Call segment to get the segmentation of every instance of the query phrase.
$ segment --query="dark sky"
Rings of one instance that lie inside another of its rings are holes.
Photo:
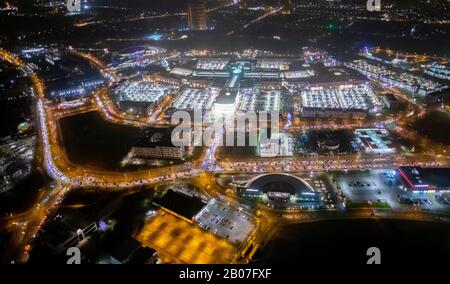
[[[136,9],[153,10],[160,12],[161,11],[165,11],[170,12],[184,10],[186,6],[186,0],[123,0],[88,0],[87,2],[93,5],[107,5],[119,7],[136,8]],[[0,7],[4,7],[4,3],[7,1],[16,5],[20,7],[24,5],[29,6],[33,1],[37,2],[37,0],[0,0]],[[43,0],[44,2],[48,0]]]
[[[128,8],[135,8],[139,9],[139,8],[148,10],[150,9],[158,11],[167,11],[169,12],[174,11],[178,11],[182,9],[184,10],[186,6],[186,0],[126,0],[128,1],[120,0],[95,0],[94,4],[101,5],[108,3],[112,6],[124,6]]]

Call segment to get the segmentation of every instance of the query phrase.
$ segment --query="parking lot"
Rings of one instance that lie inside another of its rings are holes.
[[[422,210],[440,212],[438,211],[445,212],[450,212],[450,193],[428,192],[419,193],[410,191],[406,193],[401,193],[400,196],[399,201],[403,207],[407,207],[416,210]]]
[[[225,238],[230,242],[238,244],[246,239],[255,227],[250,216],[238,208],[234,208],[219,202],[212,198],[208,203],[197,215],[195,219],[201,228],[221,237]]]
[[[356,172],[349,172],[345,174],[340,174],[337,178],[338,185],[349,202],[355,204],[366,204],[379,202],[388,204],[391,209],[438,211],[443,211],[450,212],[450,193],[428,192],[415,192],[411,190],[407,190],[405,185],[398,172],[391,169],[392,170],[376,170]]]
[[[397,209],[401,207],[398,201],[398,195],[401,193],[400,188],[401,182],[398,178],[396,173],[392,170],[373,170],[369,171],[350,172],[338,175],[337,182],[339,187],[347,199],[348,202],[356,204],[363,203],[369,204],[370,203],[387,203],[391,209]]]

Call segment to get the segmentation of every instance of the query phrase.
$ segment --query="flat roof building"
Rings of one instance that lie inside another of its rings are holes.
[[[186,152],[184,146],[175,146],[172,142],[171,138],[172,128],[168,128],[166,129],[146,129],[131,150],[131,156],[138,158],[170,159],[184,159]]]
[[[388,108],[393,109],[398,109],[400,106],[400,102],[393,94],[389,93],[383,96],[383,101]]]
[[[399,171],[401,176],[410,190],[422,192],[425,191],[450,191],[450,168],[428,168],[404,166],[399,168]]]
[[[57,255],[66,251],[70,247],[76,246],[81,241],[98,230],[97,223],[83,214],[79,211],[71,209],[66,210],[60,210],[57,215],[40,230],[40,238],[45,246],[54,254]]]
[[[182,192],[169,189],[166,194],[159,198],[154,199],[153,203],[156,205],[161,207],[173,214],[182,218],[190,222],[192,222],[193,219],[197,214],[206,204],[201,198]]]

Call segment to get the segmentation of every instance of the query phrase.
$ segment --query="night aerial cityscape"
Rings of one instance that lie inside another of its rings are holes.
[[[276,264],[342,264],[450,263],[450,0],[139,0],[0,0],[0,255],[2,264],[144,264],[156,268],[175,263],[175,278],[274,278]],[[212,275],[197,273],[193,264],[223,264],[237,268]],[[257,265],[262,270],[244,270]]]

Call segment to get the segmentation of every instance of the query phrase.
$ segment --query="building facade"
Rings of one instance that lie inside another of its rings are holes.
[[[202,31],[207,29],[207,22],[206,15],[207,17],[206,1],[204,0],[188,0],[187,9],[189,28],[192,30]]]

